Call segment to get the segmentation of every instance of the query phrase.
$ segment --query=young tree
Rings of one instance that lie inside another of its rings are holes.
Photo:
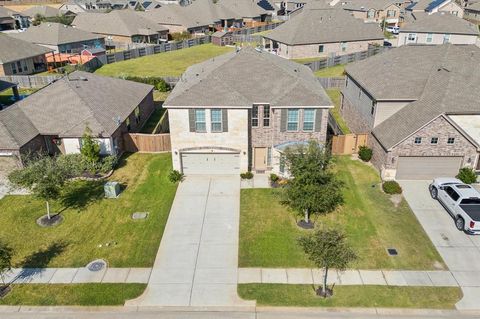
[[[321,290],[317,290],[317,294],[326,297],[332,294],[333,290],[327,290],[327,278],[329,268],[335,268],[342,271],[345,270],[350,263],[357,259],[357,255],[348,244],[344,233],[335,229],[321,228],[311,235],[302,237],[299,239],[299,243],[302,247],[309,258],[318,267],[324,269],[324,275]]]
[[[25,168],[13,171],[8,177],[11,183],[15,185],[29,189],[36,197],[43,199],[46,203],[47,215],[48,219],[51,219],[50,212],[50,201],[57,198],[60,194],[62,187],[65,183],[69,175],[63,167],[59,165],[56,159],[47,156],[31,162]]]
[[[6,244],[1,241],[0,242],[0,277],[4,286],[5,286],[5,276],[7,272],[11,270],[12,267],[13,249]]]
[[[323,214],[328,213],[336,209],[337,206],[343,204],[343,196],[341,191],[342,183],[336,179],[333,173],[328,169],[331,161],[331,156],[327,150],[315,141],[311,141],[307,146],[302,146],[290,148],[286,150],[284,156],[287,168],[292,177],[285,188],[283,202],[299,214],[304,214],[304,221],[307,225],[310,224],[310,216],[312,213]]]
[[[81,154],[89,161],[93,164],[99,163],[100,159],[100,146],[98,142],[93,138],[91,129],[87,126],[82,137],[82,139]]]

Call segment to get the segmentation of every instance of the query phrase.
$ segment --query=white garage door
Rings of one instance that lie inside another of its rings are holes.
[[[183,173],[187,175],[192,174],[240,174],[240,154],[216,153],[182,153],[182,165]]]
[[[457,175],[462,162],[462,157],[399,157],[396,175],[396,179],[401,180],[429,180],[438,177],[453,177]]]

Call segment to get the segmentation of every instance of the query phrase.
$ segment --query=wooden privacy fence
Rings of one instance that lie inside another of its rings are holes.
[[[332,155],[347,155],[354,154],[358,153],[360,146],[366,146],[368,141],[368,134],[353,134],[339,135],[333,136],[332,143]]]
[[[318,80],[325,89],[339,89],[344,88],[345,84],[345,77],[343,76],[341,77],[332,77],[322,78],[318,78]]]
[[[51,75],[47,76],[31,75],[12,75],[10,76],[0,76],[0,80],[6,81],[8,82],[15,83],[21,88],[41,88],[61,78],[63,75]]]
[[[167,152],[171,151],[171,147],[170,134],[151,134],[131,133],[127,133],[123,135],[124,145],[125,151],[130,152],[143,152],[150,153]]]

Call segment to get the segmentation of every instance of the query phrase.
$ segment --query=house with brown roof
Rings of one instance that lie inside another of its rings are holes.
[[[47,71],[46,54],[50,53],[54,50],[40,46],[0,33],[0,76],[9,75],[27,75]]]
[[[36,92],[1,111],[0,112],[0,155],[18,158],[24,153],[43,151],[52,154],[68,154],[80,152],[82,135],[88,126],[101,146],[101,154],[118,154],[123,152],[123,133],[137,132],[143,125],[154,110],[152,86],[120,79],[100,76],[85,72],[76,71]]]
[[[424,12],[412,12],[407,20],[399,30],[398,41],[398,46],[413,44],[435,45],[449,43],[461,45],[476,44],[479,34],[478,26],[459,17],[443,12],[439,12],[431,14]]]
[[[351,130],[356,133],[369,133],[369,143],[373,150],[372,162],[381,172],[383,179],[430,179],[441,176],[455,176],[460,168],[466,166],[480,170],[480,48],[473,45],[457,46],[450,44],[432,46],[405,46],[347,65],[346,70],[346,85],[342,92],[341,112]]]
[[[342,8],[350,13],[355,17],[361,19],[365,22],[369,23],[373,22],[380,23],[385,22],[386,25],[391,25],[398,26],[398,24],[401,20],[402,7],[405,1],[393,0],[348,0],[344,1],[340,0],[336,3],[336,7]]]
[[[264,40],[264,45],[268,50],[276,52],[279,56],[289,59],[295,59],[323,57],[344,55],[367,50],[370,45],[383,45],[384,36],[378,24],[371,24],[365,23],[361,20],[354,17],[346,11],[340,8],[332,7],[311,7],[307,4],[302,11],[283,24],[279,26],[269,33],[263,36]]]

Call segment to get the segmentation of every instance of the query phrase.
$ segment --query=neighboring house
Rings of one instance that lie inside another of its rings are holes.
[[[349,0],[347,1],[339,1],[336,5],[336,7],[340,7],[353,14],[354,17],[361,19],[365,22],[373,22],[380,23],[385,22],[386,25],[391,25],[398,26],[398,24],[401,20],[401,2],[397,0]]]
[[[435,45],[447,43],[458,44],[475,44],[478,38],[479,33],[478,26],[456,16],[443,12],[438,12],[433,14],[429,14],[424,12],[412,12],[408,22],[405,22],[399,32],[398,39],[398,46],[410,44],[418,44]]]
[[[232,12],[235,19],[241,19],[242,23],[241,27],[253,27],[257,26],[257,23],[268,22],[271,20],[271,13],[260,6],[257,1],[245,0],[217,0],[219,1],[215,4],[220,7],[220,11]],[[222,18],[221,14],[219,17]],[[225,16],[228,17],[228,14]]]
[[[87,11],[78,1],[74,0],[69,0],[61,5],[58,10],[64,15],[76,15],[80,13],[83,13]]]
[[[0,154],[4,156],[10,156],[18,158],[25,153],[43,151],[52,154],[71,154],[80,152],[81,140],[87,126],[91,129],[92,133],[100,144],[102,155],[123,153],[123,134],[129,132],[137,132],[149,117],[154,109],[152,86],[114,78],[100,76],[85,72],[76,71],[46,87],[0,112]]]
[[[237,174],[251,169],[261,173],[267,171],[283,174],[285,168],[281,156],[287,147],[297,144],[303,144],[312,139],[322,144],[326,144],[329,109],[333,107],[323,88],[308,67],[250,47],[246,47],[238,51],[229,53],[190,67],[183,75],[163,105],[168,110],[172,150],[173,168],[187,174]]]
[[[404,46],[346,66],[346,85],[342,92],[341,112],[351,130],[356,133],[370,133],[369,143],[373,150],[373,163],[381,172],[383,179],[429,179],[441,176],[455,176],[461,166],[467,166],[480,169],[479,159],[480,141],[478,134],[480,130],[480,54],[480,48],[473,45],[457,46],[449,44],[434,46]]]
[[[459,17],[463,19],[463,14],[464,14],[462,6],[457,3],[453,0],[421,0],[415,1],[407,7],[406,10],[412,12],[426,12],[430,14],[438,12],[446,12]]]
[[[115,10],[108,13],[83,13],[76,16],[72,25],[80,29],[106,37],[108,46],[110,42],[114,45],[117,43],[127,44],[136,43],[151,43],[155,44],[168,39],[168,29],[150,21],[132,10]]]
[[[480,2],[478,2],[465,7],[464,12],[464,19],[468,20],[474,23],[480,24]]]
[[[53,50],[5,35],[0,33],[0,76],[11,75],[27,75],[47,71],[46,54],[51,53]]]
[[[233,36],[231,32],[217,31],[211,35],[211,40],[212,44],[220,46],[231,45],[234,43],[233,38]]]
[[[190,6],[184,7],[177,5],[167,5],[160,8],[138,13],[140,15],[153,22],[163,27],[168,29],[170,34],[175,33],[188,32],[192,34],[204,34],[208,32],[213,24],[213,21],[206,16],[203,16],[194,10],[189,9]]]
[[[47,22],[39,25],[30,27],[24,32],[9,34],[13,37],[52,49],[56,53],[79,53],[86,48],[98,48],[105,49],[105,42],[103,37],[89,32],[58,23],[53,23]]]
[[[43,5],[39,6],[33,6],[21,12],[25,15],[31,17],[32,21],[33,19],[34,21],[37,16],[41,16],[47,18],[54,17],[62,15],[59,9],[50,6]]]
[[[0,31],[4,31],[21,29],[28,28],[29,24],[29,17],[21,13],[8,9],[4,7],[0,6]]]
[[[296,59],[335,56],[349,54],[367,50],[370,45],[383,45],[384,36],[378,24],[367,24],[360,20],[355,18],[345,10],[338,8],[311,8],[307,5],[301,12],[266,35],[264,35],[264,46],[272,51],[275,51],[279,56],[290,59]]]

